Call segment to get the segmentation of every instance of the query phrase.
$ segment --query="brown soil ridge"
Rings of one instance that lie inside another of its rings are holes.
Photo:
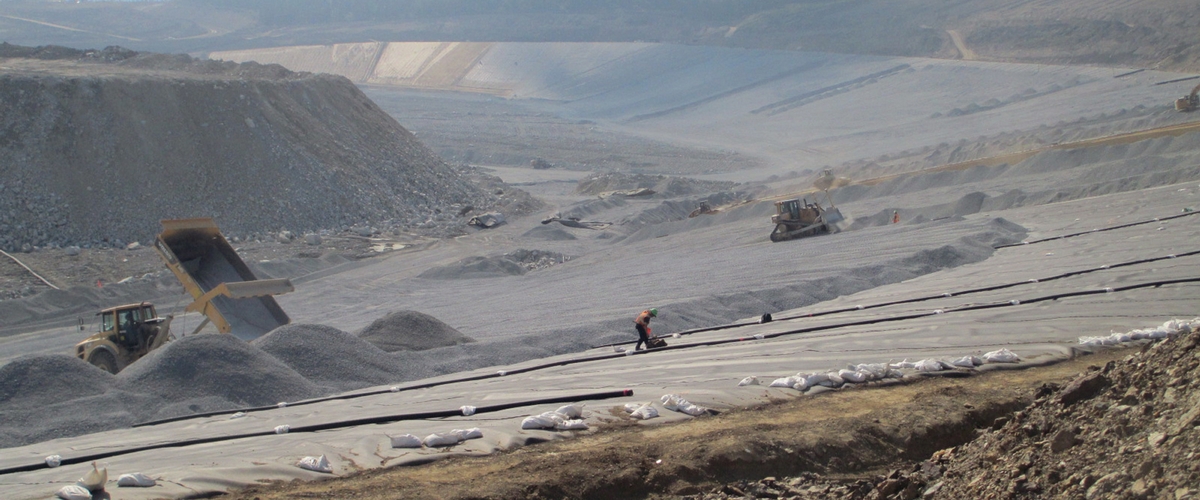
[[[846,478],[868,477],[901,463],[928,457],[936,451],[970,441],[978,431],[1030,404],[1037,386],[1067,381],[1090,365],[1099,366],[1128,354],[1128,350],[1112,350],[1041,368],[990,372],[966,378],[929,378],[907,384],[845,390],[735,410],[713,417],[703,417],[675,425],[641,426],[614,410],[615,421],[590,434],[483,457],[457,457],[419,466],[362,471],[328,481],[265,485],[233,493],[223,498],[263,500],[306,497],[379,498],[649,498],[695,495],[733,480],[814,473]]]

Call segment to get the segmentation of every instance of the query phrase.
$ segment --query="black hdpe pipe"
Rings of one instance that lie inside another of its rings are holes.
[[[1099,232],[1103,232],[1135,226],[1170,220],[1195,215],[1200,213],[1196,211],[1190,211],[1177,215],[1130,223],[1087,231],[1058,236],[1054,237],[995,246],[996,249],[1027,245],[1075,237]]]
[[[273,435],[277,434],[274,430],[250,433],[201,438],[149,445],[70,458],[62,458],[60,465],[72,465],[141,452],[169,448],[178,448],[202,444]],[[403,421],[462,416],[462,409],[448,410],[379,416],[309,425],[289,428],[287,434],[295,433],[314,432],[365,425],[382,424]],[[475,414],[494,412],[526,406],[607,399],[634,395],[631,389],[519,401],[475,408]],[[44,463],[0,469],[0,475],[33,471],[50,467]]]
[[[773,321],[782,321],[816,317],[890,306],[921,302],[955,296],[960,296],[998,290],[1036,283],[1046,282],[1091,273],[1110,269],[1155,262],[1163,260],[1200,255],[1200,250],[1183,253],[1129,261],[1116,264],[1081,270],[1072,271],[1048,277],[951,292],[941,294],[853,307],[816,312],[784,317],[776,317]],[[677,332],[680,336],[700,333],[756,325],[761,323],[736,323]],[[634,344],[638,341],[632,340],[622,342],[593,346],[592,349]]]

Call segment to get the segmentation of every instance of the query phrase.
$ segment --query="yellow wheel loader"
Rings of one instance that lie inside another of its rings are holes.
[[[201,313],[206,317],[190,334],[196,334],[211,322],[220,333],[233,335],[248,342],[291,321],[272,296],[293,291],[294,287],[288,279],[258,280],[221,233],[212,218],[162,220],[163,230],[158,236],[154,246],[158,254],[194,300],[184,311]],[[152,304],[145,302],[106,309],[100,312],[99,332],[78,343],[74,352],[78,357],[112,373],[116,373],[165,343],[172,337],[169,328],[173,316],[158,318]]]
[[[104,309],[97,314],[99,321],[99,331],[76,345],[76,356],[106,371],[115,374],[143,356],[166,343],[171,335],[169,329],[173,316],[159,319],[153,304],[145,302]]]

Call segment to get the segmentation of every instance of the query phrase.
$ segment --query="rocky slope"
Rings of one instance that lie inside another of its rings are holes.
[[[435,228],[470,216],[472,208],[486,209],[515,200],[490,180],[447,165],[343,77],[290,72],[282,67],[195,60],[185,55],[140,54],[116,48],[94,51],[42,47],[31,49],[4,44],[0,56],[0,198],[0,249],[25,250],[40,246],[117,246],[154,237],[160,219],[211,216],[232,236],[288,230],[295,232],[366,225]]]

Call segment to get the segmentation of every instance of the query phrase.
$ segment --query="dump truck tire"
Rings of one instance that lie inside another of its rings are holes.
[[[115,357],[107,351],[103,350],[96,350],[90,357],[89,362],[95,366],[103,370],[113,374],[117,373],[118,369]]]

